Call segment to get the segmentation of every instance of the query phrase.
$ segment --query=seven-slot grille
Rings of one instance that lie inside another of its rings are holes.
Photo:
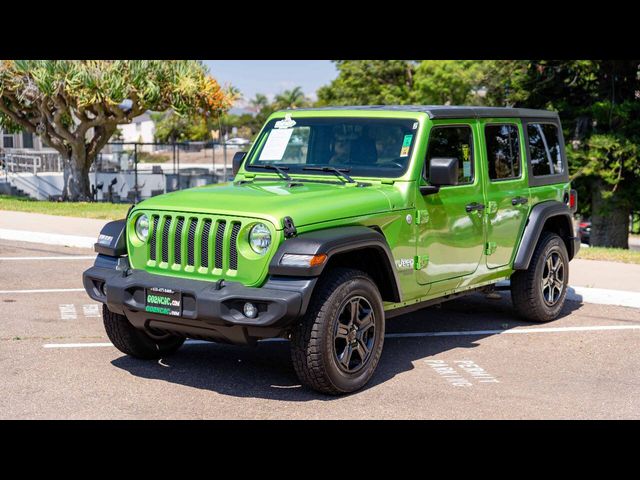
[[[152,229],[149,244],[149,259],[157,263],[156,267],[165,268],[178,265],[183,269],[188,266],[198,269],[203,268],[210,272],[215,269],[222,270],[238,270],[237,240],[241,226],[241,222],[215,218],[201,218],[185,216],[165,215],[152,215]],[[230,233],[227,229],[230,222]]]

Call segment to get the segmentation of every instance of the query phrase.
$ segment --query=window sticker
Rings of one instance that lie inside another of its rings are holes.
[[[412,129],[415,130],[418,128],[419,124],[418,122],[414,122],[413,125]]]
[[[265,161],[282,160],[290,139],[294,130],[290,128],[288,129],[273,129],[269,134],[269,136],[261,152],[259,159],[261,161]]]
[[[470,178],[471,176],[471,162],[467,160],[463,161],[463,177],[466,178]]]
[[[462,144],[461,147],[463,160],[468,162],[470,154],[470,149],[468,144]]]
[[[285,118],[282,120],[276,122],[275,124],[275,128],[278,129],[288,129],[293,127],[296,123],[291,117],[291,114],[285,114]]]
[[[403,144],[401,149],[400,156],[400,157],[404,157],[408,156],[413,136],[414,135],[410,134],[404,136]]]

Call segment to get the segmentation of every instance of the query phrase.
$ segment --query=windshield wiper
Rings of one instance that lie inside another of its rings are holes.
[[[340,177],[346,179],[348,183],[356,183],[356,181],[344,172],[350,172],[350,169],[339,169],[335,167],[327,166],[322,166],[320,167],[303,167],[303,170],[315,171],[330,172],[334,173]]]
[[[293,179],[284,171],[289,169],[289,167],[281,167],[271,164],[266,164],[264,165],[249,165],[249,167],[267,169],[274,170],[278,172],[285,180],[290,181]]]

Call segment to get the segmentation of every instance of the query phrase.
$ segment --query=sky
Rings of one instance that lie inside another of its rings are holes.
[[[205,64],[209,67],[211,75],[222,85],[230,83],[241,91],[243,98],[247,101],[253,98],[257,92],[267,95],[271,100],[277,94],[295,87],[300,86],[305,94],[315,101],[316,97],[316,91],[319,87],[327,84],[337,76],[337,71],[334,64],[327,60],[204,60]]]

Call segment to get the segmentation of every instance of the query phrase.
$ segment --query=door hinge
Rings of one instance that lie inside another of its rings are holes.
[[[414,259],[414,269],[416,270],[420,270],[427,267],[429,260],[429,256],[427,255],[424,255],[420,256],[415,256]]]
[[[497,246],[496,242],[487,242],[485,246],[485,253],[486,255],[490,255],[494,253],[496,251],[497,247]]]
[[[415,219],[415,223],[418,225],[427,223],[429,219],[429,214],[428,210],[417,210],[416,212]]]

